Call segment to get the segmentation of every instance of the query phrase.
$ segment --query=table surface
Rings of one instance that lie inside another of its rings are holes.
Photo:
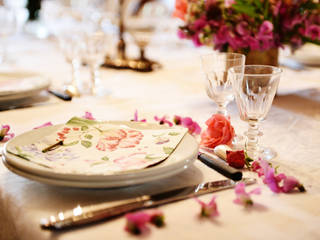
[[[262,123],[263,135],[261,141],[264,146],[269,146],[277,151],[278,157],[271,162],[280,167],[280,171],[297,177],[306,187],[307,193],[275,194],[260,182],[256,185],[249,188],[262,187],[262,194],[254,197],[255,205],[249,210],[233,203],[235,196],[233,189],[216,193],[220,216],[213,221],[198,219],[200,208],[194,199],[190,199],[159,207],[165,214],[166,226],[162,229],[153,228],[147,239],[201,239],[205,238],[226,239],[320,239],[320,186],[320,69],[309,68],[299,72],[285,69],[276,98],[266,120]],[[166,45],[159,40],[150,47],[149,56],[161,62],[163,68],[153,73],[138,73],[127,70],[102,69],[102,84],[112,92],[107,97],[88,97],[75,98],[70,102],[64,102],[54,97],[46,96],[46,102],[31,107],[0,112],[0,123],[11,125],[13,132],[18,135],[50,120],[54,124],[63,123],[73,116],[82,116],[85,111],[90,111],[99,120],[129,120],[133,118],[133,111],[138,110],[141,117],[152,121],[154,116],[173,115],[190,116],[204,127],[204,122],[217,110],[215,105],[205,94],[199,55],[208,50],[192,48],[189,44],[174,42]],[[12,173],[0,163],[0,239],[71,239],[128,239],[137,238],[124,231],[125,218],[121,217],[108,221],[68,231],[52,232],[39,229],[39,219],[76,206],[112,201],[158,192],[170,188],[225,178],[197,160],[192,167],[174,177],[133,187],[100,190],[67,188],[47,185],[25,179]],[[14,40],[8,49],[14,62],[0,67],[1,71],[22,69],[41,73],[51,78],[53,88],[58,88],[69,79],[70,70],[55,42],[50,40],[39,40],[24,36]],[[239,135],[246,130],[246,123],[240,120],[235,103],[233,102],[228,105],[232,123]],[[81,79],[87,82],[89,76],[87,68],[82,68]],[[210,201],[210,194],[200,198],[205,201]],[[256,176],[252,173],[244,172],[248,176]]]

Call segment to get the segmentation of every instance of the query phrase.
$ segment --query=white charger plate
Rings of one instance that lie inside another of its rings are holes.
[[[104,188],[121,187],[145,183],[151,181],[157,180],[171,176],[183,171],[189,167],[197,157],[198,149],[198,143],[190,134],[186,134],[172,154],[163,162],[155,166],[139,170],[125,171],[120,173],[112,174],[108,173],[104,174],[75,174],[58,172],[52,169],[41,166],[12,154],[7,151],[7,147],[29,144],[37,141],[57,130],[62,125],[56,125],[30,131],[20,135],[9,141],[4,147],[3,162],[9,170],[21,176],[37,181],[49,184],[74,187],[95,188]],[[165,128],[157,124],[140,123],[132,122],[111,122],[121,125],[133,126],[148,129],[154,129]]]
[[[41,91],[48,88],[50,84],[49,79],[45,77],[33,72],[21,71],[14,72],[0,72],[0,102],[4,102],[9,101],[21,99],[33,96],[37,94]]]

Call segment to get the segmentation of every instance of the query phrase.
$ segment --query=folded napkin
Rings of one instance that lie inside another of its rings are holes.
[[[101,122],[79,118],[75,117],[48,136],[43,137],[41,140],[27,145],[7,147],[9,152],[37,164],[51,169],[56,172],[83,174],[110,174],[124,171],[142,169],[156,164],[166,159],[174,150],[187,132],[187,128],[178,127],[164,128],[159,126],[159,128],[149,127],[147,123],[133,122],[129,124],[123,124],[108,122]],[[56,143],[60,143],[53,147]]]

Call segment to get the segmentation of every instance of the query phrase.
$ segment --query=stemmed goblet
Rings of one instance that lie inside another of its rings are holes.
[[[228,70],[232,67],[238,66],[243,69],[245,62],[245,57],[243,54],[233,53],[209,53],[211,54],[202,55],[201,58],[203,70],[206,76],[206,91],[208,96],[217,104],[218,108],[217,113],[223,115],[228,116],[228,113],[226,107],[234,98],[231,83],[228,78]]]
[[[244,67],[233,67],[229,69],[229,78],[232,83],[232,85],[241,120],[248,122],[249,126],[246,138],[245,148],[249,157],[255,160],[259,157],[269,157],[267,156],[261,156],[259,149],[259,122],[264,119],[269,111],[273,101],[280,79],[282,71],[281,69],[276,67],[263,65],[248,65]]]
[[[8,37],[13,35],[16,31],[17,25],[16,16],[14,10],[11,9],[6,7],[1,7],[0,5],[0,41],[1,39],[0,48],[0,63],[2,63],[6,61],[6,57],[7,45],[6,47],[7,42],[6,42]]]
[[[84,42],[82,56],[83,54],[83,60],[88,64],[90,69],[91,79],[89,87],[91,95],[103,95],[107,92],[103,88],[101,84],[100,71],[99,69],[104,60],[104,58],[108,49],[109,43],[109,39],[108,35],[101,31],[97,31],[93,32],[84,34]]]

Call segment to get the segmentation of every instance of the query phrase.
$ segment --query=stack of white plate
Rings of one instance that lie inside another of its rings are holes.
[[[9,170],[23,177],[36,181],[48,184],[62,186],[85,188],[106,188],[121,187],[145,183],[169,177],[181,172],[188,168],[196,158],[198,153],[198,144],[194,137],[187,133],[172,154],[163,162],[155,166],[139,170],[129,171],[113,174],[108,173],[102,174],[75,174],[58,172],[46,167],[41,166],[15,155],[9,153],[7,150],[10,146],[20,146],[29,144],[38,141],[44,137],[56,131],[62,125],[57,125],[30,131],[20,135],[11,140],[5,145],[3,153],[3,163]],[[150,124],[150,128],[158,128],[161,126],[157,124]],[[123,124],[125,122],[119,122],[119,124]],[[130,121],[126,123],[130,126]]]
[[[15,105],[18,103],[20,104],[24,101],[26,101],[30,98],[38,95],[41,91],[46,89],[49,87],[50,83],[49,79],[35,73],[23,71],[17,71],[15,72],[0,72],[0,106]]]

